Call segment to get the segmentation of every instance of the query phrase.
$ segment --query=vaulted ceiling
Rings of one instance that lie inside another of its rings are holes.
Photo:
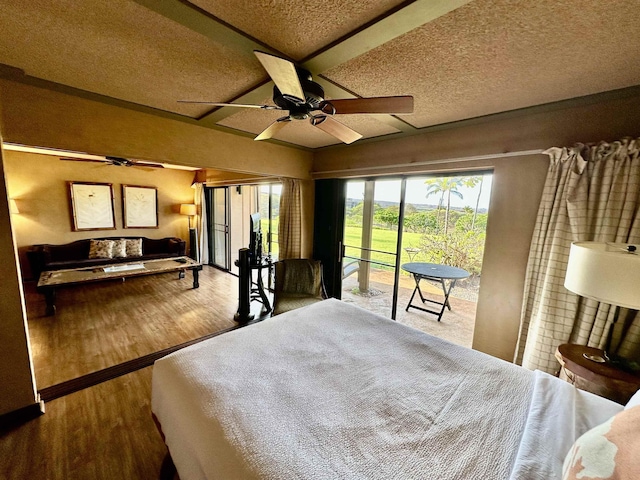
[[[184,121],[243,135],[255,136],[280,116],[282,112],[177,103],[179,99],[259,104],[271,103],[273,84],[253,53],[255,49],[286,57],[306,68],[324,88],[327,98],[414,95],[416,111],[411,115],[341,115],[339,120],[368,138],[412,134],[433,126],[633,86],[640,84],[640,36],[636,32],[639,0],[415,0],[278,0],[190,0],[0,0],[0,65],[0,72],[22,70],[25,80],[40,79],[42,85]],[[293,121],[276,135],[276,141],[311,149],[337,144],[338,140],[302,121]]]

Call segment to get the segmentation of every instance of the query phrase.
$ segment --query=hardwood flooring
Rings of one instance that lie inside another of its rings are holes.
[[[25,286],[28,323],[37,387],[41,389],[171,347],[237,325],[233,318],[237,308],[237,277],[205,265],[200,273],[200,288],[193,290],[191,274],[180,280],[175,273],[130,278],[125,281],[111,281],[59,289],[56,302],[57,312],[55,316],[44,316],[45,306],[44,297],[36,292],[33,284]]]
[[[60,290],[57,299],[58,310],[55,317],[44,317],[44,298],[35,292],[35,285],[26,286],[27,314],[38,389],[104,369],[119,369],[124,362],[135,363],[137,358],[171,347],[238,326],[233,319],[237,306],[237,277],[205,266],[200,276],[200,289],[193,290],[190,275],[180,281],[175,274],[133,278],[123,282],[108,282]],[[152,420],[150,407],[152,367],[147,367],[46,402],[46,414],[0,433],[0,480],[44,479],[69,480],[157,479],[167,450]],[[251,312],[259,316],[261,305],[253,302]]]
[[[150,407],[152,366],[63,397],[47,403],[45,414],[7,432],[0,432],[0,479],[9,480],[37,479],[42,480],[157,480],[166,449],[152,419]]]

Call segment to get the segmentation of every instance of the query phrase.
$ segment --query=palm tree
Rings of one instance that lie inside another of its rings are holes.
[[[444,226],[444,233],[446,236],[448,229],[451,195],[453,194],[462,200],[463,196],[458,189],[464,182],[467,177],[439,177],[425,180],[425,184],[428,185],[426,197],[429,197],[430,195],[440,193],[441,196],[438,207],[437,217],[439,220],[439,211],[446,195],[447,202],[445,211]]]
[[[479,207],[479,203],[482,192],[483,183],[484,179],[484,175],[480,176],[465,177],[464,186],[468,188],[474,188],[479,182],[480,186],[476,200],[476,203],[473,215],[471,229],[472,231],[475,227],[475,224]]]

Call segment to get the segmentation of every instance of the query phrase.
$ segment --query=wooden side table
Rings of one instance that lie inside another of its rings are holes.
[[[559,377],[571,383],[579,388],[604,397],[621,404],[626,404],[630,398],[640,387],[640,372],[632,373],[623,370],[608,361],[601,363],[585,358],[584,354],[595,356],[604,357],[603,350],[591,347],[571,344],[563,344],[558,347],[555,355],[561,366]]]

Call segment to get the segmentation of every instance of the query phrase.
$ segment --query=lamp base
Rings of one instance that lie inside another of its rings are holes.
[[[197,238],[196,229],[194,228],[190,228],[189,231],[189,257],[196,261],[198,261],[198,257]]]

